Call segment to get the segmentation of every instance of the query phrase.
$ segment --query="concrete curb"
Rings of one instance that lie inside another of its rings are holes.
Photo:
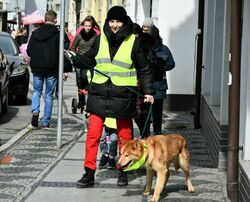
[[[13,137],[1,146],[0,147],[0,154],[5,151],[13,145],[21,138],[32,130],[32,128],[28,126],[25,126],[27,127],[23,129],[19,132]]]

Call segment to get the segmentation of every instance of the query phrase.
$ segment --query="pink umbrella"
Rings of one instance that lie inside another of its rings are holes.
[[[22,21],[24,25],[35,24],[45,23],[44,16],[44,12],[41,11],[41,10],[37,10],[35,11],[29,15],[26,16],[22,18]]]
[[[29,15],[30,16],[23,17],[22,20],[24,25],[34,24],[38,24],[43,23],[45,22],[43,18],[41,16]]]

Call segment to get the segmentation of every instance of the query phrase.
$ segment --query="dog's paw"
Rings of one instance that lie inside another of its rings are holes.
[[[159,200],[156,200],[153,196],[150,201],[151,202],[157,202]]]
[[[188,187],[188,191],[191,193],[195,192],[195,190],[191,182],[192,181],[188,181],[187,185]]]
[[[188,191],[191,193],[195,192],[195,190],[193,186],[189,187],[188,186]]]
[[[143,192],[143,196],[148,196],[150,193],[151,192],[145,191]]]

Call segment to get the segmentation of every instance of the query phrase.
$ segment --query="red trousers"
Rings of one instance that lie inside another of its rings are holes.
[[[85,156],[85,160],[84,167],[87,167],[93,170],[97,169],[96,168],[96,164],[97,154],[99,146],[100,140],[102,134],[104,122],[104,119],[103,119],[97,115],[91,114],[89,118],[89,124],[86,143]],[[120,139],[122,138],[126,140],[132,139],[132,135],[133,129],[132,120],[133,119],[130,118],[126,119],[117,119],[117,131],[118,139],[119,151],[122,145]]]

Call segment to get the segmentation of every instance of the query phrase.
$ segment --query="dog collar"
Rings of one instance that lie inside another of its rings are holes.
[[[147,146],[148,145],[144,144],[144,151],[142,157],[136,162],[132,164],[132,165],[128,167],[124,170],[122,170],[126,172],[129,171],[136,170],[143,166],[144,165],[146,160],[146,156],[145,154],[147,150]]]

